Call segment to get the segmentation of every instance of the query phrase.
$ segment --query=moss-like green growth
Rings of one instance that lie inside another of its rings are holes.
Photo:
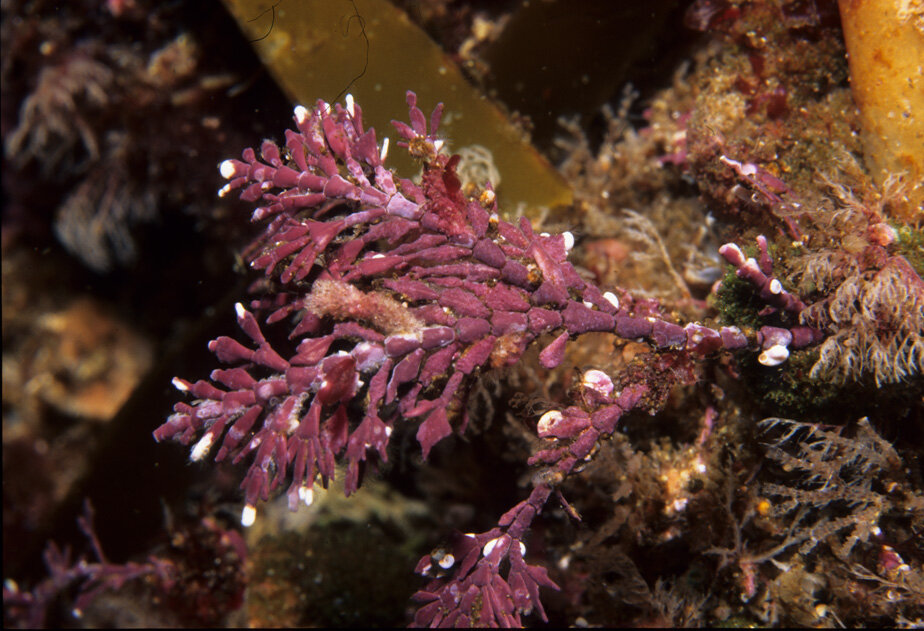
[[[422,552],[411,542],[396,542],[392,529],[373,523],[366,524],[340,521],[305,533],[290,532],[264,537],[250,555],[248,573],[248,608],[250,626],[320,626],[325,627],[404,626],[407,603],[420,582],[407,568],[415,564]]]
[[[897,412],[899,418],[914,408],[924,392],[924,380],[918,379],[907,383],[876,385],[871,377],[858,381],[834,382],[810,376],[812,368],[818,360],[819,348],[792,351],[788,360],[778,367],[767,367],[758,363],[756,355],[752,353],[738,353],[738,366],[742,381],[753,394],[762,414],[839,424],[846,419],[867,415],[880,416]]]
[[[760,628],[762,625],[758,622],[745,615],[740,614],[736,614],[723,621],[715,622],[714,625],[717,628]]]
[[[812,379],[810,373],[812,367],[818,359],[818,348],[812,348],[807,350],[793,351],[788,360],[777,368],[768,368],[757,363],[755,359],[749,357],[748,366],[744,370],[758,374],[753,374],[754,378],[748,381],[766,409],[773,414],[793,418],[814,418],[841,395],[842,388],[829,382]]]
[[[757,329],[764,325],[781,326],[791,326],[796,324],[793,314],[778,311],[765,315],[759,315],[768,307],[767,302],[760,298],[752,283],[737,276],[736,270],[731,266],[727,266],[728,270],[721,282],[719,290],[708,297],[709,305],[719,311],[722,324],[742,328],[749,327]],[[768,242],[768,252],[773,263],[773,276],[781,281],[787,291],[798,293],[785,279],[791,270],[791,259],[804,253],[799,249],[792,246],[781,247],[772,241]],[[757,258],[759,254],[755,246],[749,245],[742,248],[746,257]]]
[[[733,325],[742,328],[747,327],[756,328],[762,325],[759,311],[767,305],[755,294],[753,284],[737,276],[734,268],[729,267],[729,271],[723,278],[719,290],[708,297],[709,305],[718,310],[722,323],[729,326]]]
[[[895,226],[898,236],[897,247],[900,254],[904,256],[915,271],[920,276],[924,276],[924,230],[906,225]]]

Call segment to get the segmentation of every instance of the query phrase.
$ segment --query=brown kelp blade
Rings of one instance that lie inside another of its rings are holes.
[[[491,151],[495,165],[504,177],[497,190],[502,206],[510,212],[522,204],[528,213],[571,203],[572,192],[558,172],[536,151],[496,105],[467,82],[454,62],[419,28],[411,22],[404,13],[385,0],[363,0],[354,4],[348,0],[223,0],[274,78],[294,102],[310,106],[319,98],[329,101],[350,92],[364,107],[365,126],[374,126],[379,137],[395,136],[389,121],[403,117],[406,112],[405,91],[413,90],[426,111],[441,100],[449,105],[443,116],[442,128],[455,150],[472,145],[482,145]],[[416,167],[401,164],[397,154],[393,163],[402,174],[411,175]]]

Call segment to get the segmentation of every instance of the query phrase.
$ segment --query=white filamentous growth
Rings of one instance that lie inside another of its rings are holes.
[[[538,423],[537,428],[537,432],[540,437],[546,437],[554,426],[564,418],[561,412],[557,410],[550,410],[543,414]]]
[[[762,365],[770,367],[776,366],[784,362],[789,356],[789,352],[786,346],[778,344],[765,350],[759,355],[758,360]]]
[[[389,144],[389,138],[385,137],[383,140],[380,153],[380,159],[383,163],[386,159],[388,154]]]
[[[241,525],[244,527],[249,527],[253,525],[255,521],[256,515],[256,510],[255,506],[248,504],[243,508],[241,518]]]
[[[582,377],[582,387],[593,390],[605,396],[610,396],[615,388],[611,378],[604,372],[596,369],[592,369],[585,372]]]
[[[313,502],[313,489],[303,485],[298,488],[298,497],[306,506],[310,507]]]
[[[753,257],[749,257],[742,266],[743,269],[747,269],[751,273],[755,275],[762,274],[762,272],[757,262]]]
[[[500,537],[489,540],[484,546],[482,551],[484,556],[486,557],[490,555],[500,540]]]
[[[355,116],[355,103],[353,95],[348,93],[345,96],[344,102],[345,100],[346,109],[351,118]]]
[[[232,179],[236,174],[236,169],[234,163],[229,159],[221,162],[219,169],[221,176],[226,179]]]
[[[742,261],[745,259],[744,255],[740,248],[735,243],[728,243],[720,247],[719,251],[727,260],[730,258]],[[727,251],[729,254],[725,255]]]
[[[195,462],[200,460],[207,455],[212,445],[214,437],[212,433],[208,432],[195,444],[190,453],[190,459]]]

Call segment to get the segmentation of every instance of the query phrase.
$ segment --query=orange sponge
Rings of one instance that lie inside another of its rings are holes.
[[[864,133],[863,140],[869,164],[875,178],[880,186],[889,175],[901,176],[907,196],[907,206],[902,213],[910,212],[912,220],[919,219],[924,205],[924,0],[838,0],[848,54],[852,92],[860,110]]]

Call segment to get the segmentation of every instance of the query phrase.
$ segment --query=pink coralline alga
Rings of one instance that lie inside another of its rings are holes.
[[[455,173],[459,158],[442,153],[443,141],[436,136],[443,106],[438,105],[427,120],[408,91],[410,124],[394,121],[402,146],[423,164],[419,185],[384,167],[389,142],[378,143],[374,130],[364,128],[360,106],[348,96],[344,105],[319,102],[314,109],[295,108],[296,130],[287,130],[284,150],[265,140],[259,155],[247,148],[241,160],[223,161],[219,171],[229,181],[219,194],[241,189],[241,199],[260,203],[251,218],[265,227],[246,253],[252,267],[263,270],[275,290],[250,304],[270,325],[286,318],[297,343],[294,353],[282,354],[267,341],[256,316],[238,303],[237,321],[250,343],[220,336],[208,346],[228,368],[212,371],[211,381],[174,378],[174,386],[193,397],[192,403],[178,402],[174,412],[153,436],[192,444],[191,460],[202,460],[217,443],[216,461],[250,462],[244,481],[243,525],[254,522],[257,505],[287,482],[290,509],[312,501],[315,481],[328,486],[338,461],[346,464],[344,485],[347,496],[359,487],[365,464],[387,459],[389,438],[398,422],[418,422],[417,437],[425,459],[434,445],[456,429],[461,434],[468,424],[464,402],[476,372],[517,362],[530,344],[548,333],[554,336],[539,355],[547,369],[562,363],[567,342],[586,332],[603,331],[648,342],[655,348],[698,357],[724,349],[761,347],[776,360],[787,349],[818,341],[813,330],[764,328],[748,337],[735,327],[710,328],[694,323],[683,326],[662,319],[650,305],[621,292],[605,292],[583,278],[566,259],[575,239],[571,234],[536,234],[527,218],[512,224],[500,218],[492,187],[468,196]],[[529,498],[511,508],[489,532],[454,537],[451,547],[421,560],[417,571],[436,578],[414,597],[422,604],[414,623],[425,625],[521,624],[521,615],[535,610],[544,618],[538,586],[556,587],[542,567],[525,564],[522,538],[553,492],[559,481],[592,452],[597,440],[613,432],[622,414],[638,406],[650,388],[644,377],[620,380],[621,389],[602,371],[586,372],[575,405],[542,416],[537,431],[547,444],[529,462],[542,465]],[[745,278],[759,286],[767,275],[732,254],[730,260]],[[770,297],[783,301],[768,279]]]

